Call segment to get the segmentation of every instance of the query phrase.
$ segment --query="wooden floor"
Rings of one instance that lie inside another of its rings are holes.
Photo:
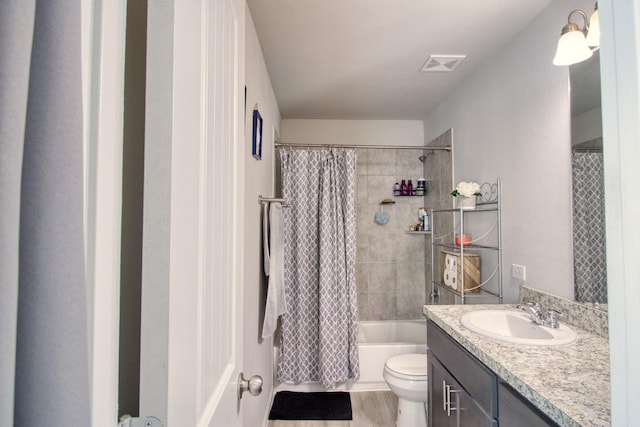
[[[352,421],[301,421],[269,420],[268,427],[394,427],[398,403],[397,397],[390,391],[376,391],[374,392],[351,392],[351,396],[353,419]]]

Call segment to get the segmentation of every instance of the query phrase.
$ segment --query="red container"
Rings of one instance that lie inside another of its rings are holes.
[[[463,246],[469,246],[471,243],[472,239],[470,234],[464,234],[464,236],[462,240],[463,244]],[[461,238],[459,234],[456,234],[455,237],[455,244],[456,246],[460,246],[461,244]]]

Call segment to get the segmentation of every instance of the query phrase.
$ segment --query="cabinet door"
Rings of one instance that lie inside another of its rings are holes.
[[[493,427],[497,426],[496,420],[487,415],[455,379],[434,356],[430,355],[429,360],[429,407],[428,414],[430,427],[446,427],[450,426],[461,427]]]
[[[526,401],[514,390],[504,382],[500,382],[498,386],[498,400],[499,420],[500,426],[519,427],[545,427],[558,425]]]
[[[497,427],[498,423],[483,411],[476,402],[465,391],[461,391],[454,394],[457,401],[455,406],[458,417],[458,427]]]
[[[445,386],[447,384],[452,385],[453,379],[443,367],[442,367],[430,353],[428,367],[428,381],[429,385],[428,396],[428,416],[429,426],[434,427],[455,427],[457,423],[454,411],[452,415],[447,413],[447,408],[445,404],[446,391]]]

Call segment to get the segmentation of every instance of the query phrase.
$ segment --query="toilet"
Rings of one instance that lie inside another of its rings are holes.
[[[427,380],[427,356],[423,353],[414,353],[410,354],[402,354],[393,356],[388,359],[385,364],[383,373],[383,377],[391,390],[399,399],[396,423],[396,427],[406,427],[427,426],[426,411],[428,387]]]

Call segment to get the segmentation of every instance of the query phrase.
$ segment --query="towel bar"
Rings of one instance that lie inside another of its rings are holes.
[[[264,197],[260,195],[259,194],[258,199],[259,204],[266,203],[275,202],[279,202],[281,203],[283,207],[289,207],[289,206],[283,198]]]

